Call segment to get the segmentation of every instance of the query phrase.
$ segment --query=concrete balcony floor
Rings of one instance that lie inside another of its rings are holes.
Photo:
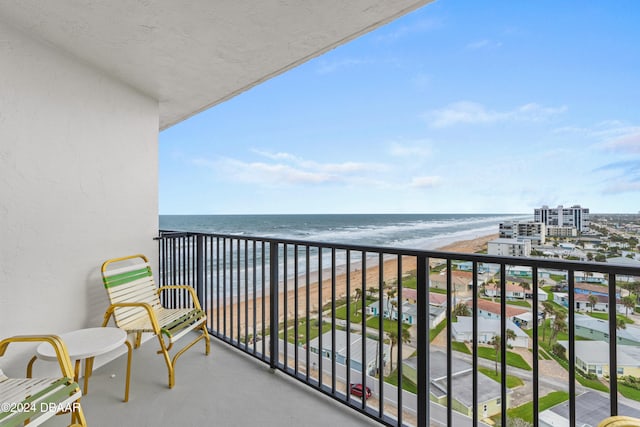
[[[167,387],[167,370],[163,358],[155,353],[158,347],[156,339],[147,342],[133,352],[130,395],[128,404],[123,402],[126,367],[126,355],[122,356],[95,370],[89,382],[88,394],[82,397],[82,404],[89,427],[168,426],[278,426],[282,425],[299,426],[380,426],[376,422],[342,405],[280,372],[272,373],[268,366],[212,338],[210,356],[204,356],[204,342],[199,342],[179,358],[176,369],[176,383],[173,389]],[[57,426],[68,426],[69,416],[62,414],[46,425]],[[187,344],[189,337],[184,337],[176,345]]]

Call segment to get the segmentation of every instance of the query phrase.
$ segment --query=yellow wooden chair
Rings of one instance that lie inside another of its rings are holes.
[[[148,332],[157,336],[160,344],[159,354],[163,354],[169,373],[169,388],[175,385],[175,363],[182,354],[200,340],[205,339],[206,354],[210,354],[210,340],[206,325],[206,315],[201,307],[195,291],[192,287],[180,285],[157,287],[154,281],[150,265],[146,257],[140,254],[106,260],[101,267],[103,281],[111,303],[104,316],[103,326],[107,325],[113,314],[116,326],[135,335],[134,348],[140,347],[142,333]],[[172,289],[186,289],[191,297],[191,307],[170,309],[162,306],[159,296],[163,292]],[[180,350],[171,359],[168,352],[178,339],[197,328],[203,333]],[[169,341],[166,345],[164,337]]]
[[[613,416],[607,418],[598,424],[598,427],[640,427],[640,419],[627,416]]]
[[[4,355],[9,344],[21,342],[47,342],[52,345],[55,350],[62,373],[62,377],[36,378],[7,378],[0,369],[0,427],[15,427],[24,425],[37,426],[61,412],[71,412],[71,422],[70,426],[74,427],[87,425],[80,403],[81,391],[79,386],[73,379],[74,371],[65,344],[59,337],[53,335],[33,336],[16,336],[0,341],[0,357]]]

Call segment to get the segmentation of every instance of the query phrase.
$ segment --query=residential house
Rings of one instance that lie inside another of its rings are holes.
[[[402,311],[402,322],[409,325],[414,325],[417,321],[417,308],[416,304],[413,304],[406,300],[401,303],[401,310],[398,309],[397,304],[398,303],[396,298],[392,299],[383,298],[382,303],[382,311],[378,300],[368,305],[365,310],[367,315],[379,316],[381,311],[383,313],[383,317],[392,320],[398,320],[399,312]]]
[[[473,372],[472,365],[453,356],[452,371],[452,409],[470,417],[473,415],[472,410],[474,404],[471,384]],[[501,391],[500,384],[480,372],[477,377],[478,381],[478,418],[482,419],[493,416],[501,411]],[[431,350],[429,367],[430,373],[430,400],[446,406],[447,394],[447,358],[444,352],[436,350]],[[417,357],[404,360],[403,365],[403,373],[412,381],[417,382]],[[512,391],[507,389],[507,407],[509,404]]]
[[[478,316],[490,319],[501,319],[501,303],[480,299],[477,302]],[[526,308],[508,305],[506,307],[506,317],[515,323],[518,315],[529,312]],[[468,300],[467,305],[472,306],[472,302]]]
[[[610,352],[609,343],[604,341],[591,341],[579,340],[575,342],[575,355],[576,367],[586,373],[596,375],[600,378],[610,376],[609,362]],[[617,345],[617,376],[631,376],[640,378],[640,346]],[[567,350],[565,354],[568,354],[568,341],[558,341]]]
[[[362,335],[353,332],[349,334],[350,344],[351,368],[362,373],[363,362],[362,343],[363,338]],[[379,341],[370,338],[366,338],[365,346],[366,350],[366,365],[365,369],[367,374],[375,374],[379,355]],[[347,366],[347,331],[335,330],[336,343],[335,348],[336,351],[335,356],[336,363]],[[331,360],[332,354],[332,331],[322,334],[322,356]],[[317,337],[309,342],[310,351],[315,354],[319,354],[319,338]],[[387,344],[383,344],[383,367],[389,360],[390,348]]]
[[[591,340],[602,341],[609,342],[609,322],[604,320],[594,318],[586,315],[575,314],[575,335],[581,337]],[[616,331],[617,343],[621,345],[640,346],[640,328],[632,325],[627,325],[625,329],[620,329]]]
[[[493,340],[494,336],[501,334],[501,321],[498,319],[490,319],[482,317],[478,317],[477,322],[477,331],[478,343],[485,344],[490,344]],[[452,335],[455,340],[461,342],[473,342],[473,317],[463,316],[457,316],[457,322],[452,323]],[[506,328],[514,331],[516,335],[516,339],[509,340],[508,344],[514,347],[529,348],[529,336],[511,320],[506,320]]]

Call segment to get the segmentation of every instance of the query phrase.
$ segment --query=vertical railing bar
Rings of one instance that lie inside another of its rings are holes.
[[[351,359],[351,277],[351,252],[348,248],[346,251],[346,266],[345,270],[346,278],[346,321],[346,385],[347,389],[346,394],[346,399],[349,403],[351,399],[351,395],[350,391],[352,362]]]
[[[306,355],[306,365],[305,369],[306,373],[306,382],[309,383],[310,377],[310,370],[311,366],[310,359],[310,342],[309,338],[310,332],[310,324],[311,320],[310,315],[310,249],[308,245],[305,245],[305,283],[306,281],[305,290],[305,307],[306,313],[305,330],[305,339],[306,343],[305,347]]]
[[[279,338],[278,334],[279,324],[278,299],[278,267],[279,263],[278,256],[279,248],[277,243],[273,241],[269,242],[270,256],[270,337],[270,366],[272,370],[276,369],[278,364],[279,356],[278,344]]]
[[[397,382],[398,382],[396,399],[397,403],[397,424],[402,427],[403,421],[403,371],[402,367],[403,341],[404,323],[402,306],[403,308],[402,287],[402,256],[397,254],[397,295],[396,299],[398,315],[398,325],[397,332],[398,336],[397,343]],[[393,366],[389,367],[392,371]]]
[[[571,269],[568,272],[568,293],[569,304],[568,311],[568,326],[569,354],[569,410],[570,426],[576,426],[576,407],[575,364],[575,280],[575,270]]]
[[[261,301],[261,331],[262,353],[262,359],[265,360],[266,356],[266,247],[264,239],[261,243],[261,292],[262,296]]]
[[[205,241],[203,235],[196,235],[196,249],[197,247],[196,256],[196,294],[201,302],[206,312],[207,303],[207,299],[205,293],[205,277],[204,273],[205,253]]]
[[[318,245],[318,324],[318,386],[322,389],[323,381],[323,317],[322,282],[322,247]]]
[[[501,425],[506,426],[507,424],[507,407],[506,366],[506,319],[507,315],[506,310],[506,264],[501,262],[500,289],[500,302],[501,308],[500,317],[501,339],[500,355],[501,383]]]
[[[257,241],[252,239],[252,270],[253,292],[252,297],[253,301],[252,305],[253,309],[253,349],[253,354],[256,355],[257,351],[257,318],[257,279]]]
[[[235,252],[233,248],[233,243],[234,239],[229,239],[229,296],[231,299],[229,306],[229,339],[233,344],[233,336],[235,323],[233,305],[234,300],[233,295],[234,288],[235,286],[234,281],[233,264],[235,259],[234,256]]]
[[[284,369],[287,370],[288,366],[288,298],[288,244],[284,242],[283,247],[283,304],[284,304],[283,311],[284,316],[283,329],[284,333],[283,337],[284,355]]]
[[[533,420],[533,427],[539,427],[539,360],[539,346],[538,337],[539,330],[538,326],[539,312],[538,306],[539,302],[538,291],[538,266],[532,266],[532,283],[533,319],[533,342],[532,346],[533,354],[533,379],[532,383],[533,391],[533,412],[532,416]]]
[[[451,339],[452,335],[452,312],[454,303],[453,299],[452,284],[452,263],[450,258],[446,258],[446,278],[447,300],[446,322],[447,326],[447,342],[446,349],[447,371],[447,395],[446,399],[447,403],[447,425],[452,427],[453,423],[452,403],[453,401],[452,397],[453,389],[452,347]]]
[[[221,326],[220,317],[221,309],[220,304],[221,300],[220,299],[220,244],[220,238],[216,236],[216,296],[217,294],[216,303],[216,316],[217,324],[216,326],[217,336],[220,336],[220,330],[221,332],[220,324]]]
[[[478,320],[477,316],[478,294],[478,262],[474,261],[472,265],[473,286],[472,305],[472,352],[473,356],[472,361],[472,368],[473,372],[472,381],[472,418],[474,425],[477,425],[478,415],[478,352],[477,354],[478,346]]]
[[[417,357],[418,361],[417,376],[417,427],[428,427],[430,419],[429,378],[429,327],[428,286],[427,279],[428,259],[420,254],[416,259],[417,270],[416,274],[417,278],[417,317],[418,321],[417,336]]]
[[[228,337],[227,332],[227,307],[228,303],[227,298],[227,252],[226,248],[227,244],[227,238],[223,238],[222,241],[223,248],[222,253],[222,268],[223,282],[222,286],[223,292],[223,336],[226,341]]]
[[[244,263],[245,279],[244,277],[245,287],[244,298],[243,298],[245,313],[244,319],[245,327],[245,350],[248,351],[249,341],[249,313],[248,308],[250,299],[248,290],[249,282],[249,277],[248,260],[249,256],[248,247],[248,240],[244,239]]]
[[[379,389],[378,404],[379,402],[378,409],[379,417],[382,418],[384,413],[384,308],[382,307],[384,291],[384,267],[383,252],[378,252],[378,279],[380,308],[378,319],[378,338],[377,357],[378,361],[376,369],[378,369],[378,385]],[[387,305],[390,303],[387,300]]]
[[[294,300],[294,352],[295,366],[294,368],[295,372],[295,376],[298,377],[299,373],[299,348],[298,344],[299,330],[299,265],[299,245],[295,243],[294,248],[294,293],[295,291]]]
[[[236,241],[236,259],[237,267],[236,271],[237,281],[237,296],[236,308],[237,316],[237,333],[236,338],[238,347],[242,346],[241,345],[241,336],[242,330],[241,325],[242,321],[241,310],[241,290],[242,282],[241,255],[241,240],[239,237]]]
[[[335,315],[336,305],[336,271],[335,266],[336,258],[335,247],[331,247],[331,292],[332,296],[331,301],[331,308],[332,312],[331,319],[332,345],[332,365],[331,363],[332,371],[331,384],[332,392],[335,396],[336,388],[336,319]]]
[[[608,280],[609,308],[609,354],[610,400],[610,413],[612,417],[618,415],[618,397],[617,364],[617,299],[616,276],[615,274],[609,274]]]
[[[362,337],[361,344],[362,348],[361,357],[361,382],[363,387],[363,391],[366,391],[367,387],[367,377],[368,373],[367,370],[368,364],[366,348],[367,335],[366,324],[366,317],[365,313],[366,307],[366,268],[367,270],[366,261],[366,251],[361,251],[361,274],[362,292],[365,296],[362,300],[361,304],[362,320]],[[365,396],[364,392],[360,399],[361,408],[365,410],[366,404]],[[380,302],[379,307],[380,309]]]

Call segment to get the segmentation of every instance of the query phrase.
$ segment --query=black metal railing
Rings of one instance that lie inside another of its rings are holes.
[[[640,269],[608,264],[372,247],[256,237],[162,231],[158,237],[160,284],[189,284],[195,288],[207,313],[210,334],[350,407],[387,425],[481,425],[484,418],[493,417],[500,425],[509,425],[508,409],[523,402],[514,402],[509,384],[512,376],[521,376],[531,402],[530,417],[532,425],[539,426],[541,390],[560,389],[568,394],[568,425],[576,425],[576,398],[590,380],[603,385],[609,404],[607,416],[620,414],[617,375],[587,380],[576,370],[575,295],[579,279],[602,274],[603,290],[614,302],[620,280],[640,281]],[[530,373],[512,365],[509,352],[507,311],[510,307],[507,284],[515,268],[523,274],[531,292],[530,313]],[[564,359],[539,340],[540,327],[549,321],[539,307],[539,287],[552,279],[566,278],[567,353]],[[492,278],[497,281],[493,298],[499,299],[499,342],[489,347],[479,329],[480,303],[479,290]],[[460,344],[450,326],[433,342],[438,326],[453,325],[460,301],[468,305],[472,324],[471,338]],[[608,304],[609,372],[617,373],[618,334],[615,303]],[[557,358],[566,368],[566,385],[547,379],[541,369],[541,360]],[[498,391],[492,393],[481,370],[487,371],[486,350],[495,351]],[[432,325],[437,308],[429,300],[436,292],[445,294],[444,320]],[[445,366],[439,372],[434,353],[444,350]],[[175,293],[167,296],[166,304],[181,304],[182,295]],[[350,384],[361,384],[363,393],[351,389]],[[463,362],[471,366],[471,370],[457,368]],[[367,399],[367,388],[373,392]]]

